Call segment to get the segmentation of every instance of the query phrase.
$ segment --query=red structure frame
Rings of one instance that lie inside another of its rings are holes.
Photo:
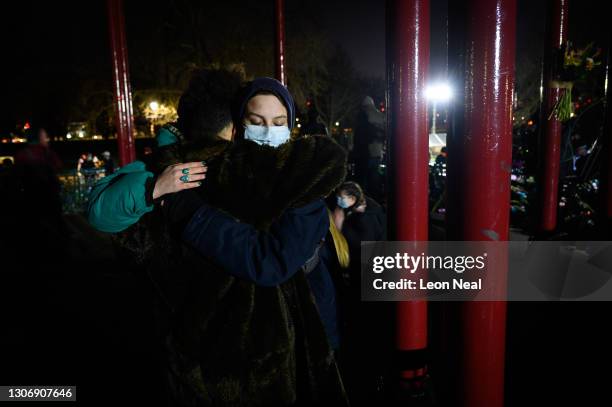
[[[123,0],[107,0],[108,19],[113,70],[113,82],[115,101],[115,105],[117,136],[120,166],[124,166],[136,159],[134,139],[134,128],[132,98],[131,87],[129,77],[129,71],[125,30],[125,25],[123,13]]]
[[[275,74],[277,79],[286,86],[287,82],[285,67],[285,14],[284,16],[285,8],[284,0],[275,0]]]
[[[449,144],[449,194],[455,194],[449,207],[449,216],[452,226],[451,239],[469,240],[508,240],[510,176],[512,153],[512,105],[516,40],[516,0],[464,0],[467,15],[464,46],[462,50],[464,86],[456,84],[464,93],[460,124]],[[387,0],[387,63],[390,197],[390,230],[398,241],[428,241],[428,140],[427,103],[424,96],[429,59],[429,43],[430,7],[429,0]],[[462,341],[461,356],[462,404],[471,407],[498,407],[503,405],[506,302],[463,303],[460,310]],[[122,4],[122,0],[107,0],[117,118],[118,140],[121,166],[135,160],[132,104]],[[427,303],[423,301],[397,303],[396,348],[400,351],[418,351],[427,348]],[[542,228],[549,231],[555,228],[559,162],[560,124],[552,119],[546,127],[545,139],[546,157]],[[275,59],[276,77],[286,85],[284,0],[275,0]],[[567,29],[567,0],[554,0],[553,22],[550,40],[551,46],[558,47],[565,41]],[[559,90],[546,86],[546,112],[550,111],[559,96]],[[411,377],[425,370],[416,368],[409,371],[404,369],[401,377]],[[494,271],[504,276],[507,271],[502,258]],[[608,216],[612,216],[612,192],[608,191]],[[451,184],[462,186],[453,189]]]
[[[510,192],[510,177],[512,157],[512,110],[516,39],[516,0],[467,0],[463,3],[465,12],[465,21],[458,22],[465,36],[457,45],[458,64],[463,68],[456,85],[462,95],[454,119],[454,125],[449,144],[448,178],[449,186],[449,239],[469,241],[507,240],[509,232]],[[459,404],[472,407],[498,407],[503,405],[506,319],[506,302],[466,302],[458,305],[460,345],[457,350],[459,370],[454,376],[460,378]],[[501,253],[499,257],[489,258],[487,273],[495,273],[500,290],[505,289],[507,266],[505,254]]]
[[[550,19],[548,27],[548,46],[550,50],[544,73],[544,96],[542,121],[544,126],[544,136],[542,146],[543,150],[543,167],[541,183],[542,194],[541,229],[548,232],[555,230],[557,223],[557,215],[561,143],[562,123],[553,117],[548,118],[553,108],[562,95],[564,90],[554,86],[552,82],[554,76],[552,60],[552,53],[556,50],[560,49],[567,40],[568,20],[568,0],[550,0]]]
[[[428,241],[428,163],[429,159],[428,142],[427,104],[424,93],[429,62],[430,24],[430,13],[429,0],[387,0],[387,72],[388,92],[387,111],[390,148],[389,165],[391,219],[396,220],[389,225],[396,240],[413,241]],[[427,304],[424,300],[397,303],[396,326],[396,348],[400,351],[421,350],[427,348]]]

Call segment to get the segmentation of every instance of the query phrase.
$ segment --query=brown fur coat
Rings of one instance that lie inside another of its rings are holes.
[[[247,281],[237,279],[180,243],[180,239],[165,232],[161,211],[156,211],[139,226],[141,235],[153,236],[145,246],[149,249],[141,256],[148,259],[148,266],[164,290],[175,291],[173,305],[172,326],[166,342],[170,360],[170,378],[175,404],[187,406],[230,406],[239,405],[258,406],[346,404],[346,397],[330,347],[305,275],[300,270],[287,282],[277,287],[259,287]],[[246,141],[234,143],[217,142],[200,149],[169,149],[158,163],[160,169],[171,163],[206,160],[209,168],[206,181],[199,191],[208,203],[227,212],[240,220],[264,230],[288,208],[301,206],[331,193],[345,178],[346,152],[337,144],[327,137],[309,137],[294,140],[276,149]]]

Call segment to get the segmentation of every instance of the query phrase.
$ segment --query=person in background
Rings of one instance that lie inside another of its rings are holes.
[[[308,121],[302,128],[302,134],[307,135],[329,135],[328,129],[322,121],[315,106],[311,105],[309,108],[307,113],[308,117]]]
[[[355,166],[355,179],[370,195],[374,196],[378,199],[382,199],[383,195],[383,178],[380,172],[380,166],[383,160],[385,145],[385,131],[386,124],[385,115],[376,108],[374,101],[371,96],[366,96],[362,102],[355,130],[354,140],[353,159]]]
[[[429,179],[430,202],[433,202],[433,211],[440,206],[445,193],[446,179],[447,151],[447,147],[442,147],[438,156],[436,156],[435,161],[431,169]]]
[[[96,169],[99,160],[96,156],[91,153],[83,153],[80,157],[77,163],[77,173],[83,173],[87,174]]]
[[[335,225],[345,236],[349,246],[350,257],[353,259],[360,259],[360,247],[361,241],[381,241],[386,239],[386,216],[383,208],[373,199],[366,196],[359,184],[350,181],[344,183],[338,188],[336,198],[336,207],[333,213],[333,217]]]
[[[102,166],[106,175],[110,175],[114,172],[115,168],[115,164],[113,160],[109,151],[105,151],[101,154],[102,160]]]
[[[358,301],[359,295],[361,269],[360,271],[361,247],[361,241],[382,241],[386,239],[386,215],[384,209],[373,199],[365,195],[360,185],[351,181],[344,183],[337,189],[335,207],[332,214],[333,222],[347,241],[350,261],[347,278],[349,287],[349,302]]]
[[[60,206],[59,201],[60,183],[57,175],[62,166],[62,163],[58,156],[50,147],[50,139],[45,129],[41,127],[31,127],[27,133],[27,146],[23,149],[17,152],[15,159],[15,165],[23,181],[26,194],[32,197],[37,196],[42,199],[42,203],[46,202],[54,207]]]
[[[447,155],[447,148],[446,146],[441,148],[440,153],[436,158],[435,160],[435,164],[440,165],[446,165],[448,153]]]
[[[86,162],[87,158],[87,153],[82,153],[79,157],[77,161],[77,167],[76,169],[78,175],[80,173],[84,163]]]
[[[61,161],[56,153],[50,147],[50,138],[45,128],[41,127],[32,127],[26,132],[27,146],[16,154],[15,159],[15,164],[22,166],[35,167],[51,176],[55,176],[62,166]]]
[[[20,187],[16,194],[11,194],[11,199],[16,200],[16,209],[24,214],[13,214],[16,219],[21,219],[24,223],[20,225],[16,231],[17,234],[26,233],[25,239],[20,241],[28,241],[33,247],[37,247],[42,251],[48,251],[49,255],[58,258],[61,250],[61,243],[66,234],[62,216],[61,185],[57,175],[63,164],[58,156],[50,147],[50,139],[45,128],[34,125],[26,133],[28,145],[16,153],[14,175]]]
[[[393,334],[388,329],[393,325],[390,319],[393,315],[393,310],[388,308],[390,303],[372,303],[362,302],[360,298],[361,290],[360,280],[361,270],[361,256],[360,249],[362,241],[382,241],[386,239],[386,216],[384,210],[376,201],[365,195],[360,185],[354,182],[345,182],[336,190],[336,206],[333,212],[334,223],[346,238],[349,247],[350,259],[347,294],[339,302],[339,307],[342,312],[343,320],[341,335],[347,340],[343,341],[340,356],[340,365],[350,398],[357,405],[360,400],[367,399],[371,400],[379,397],[381,378],[384,374],[385,365],[381,362],[391,356],[382,354]],[[359,359],[355,359],[352,355],[362,355]]]

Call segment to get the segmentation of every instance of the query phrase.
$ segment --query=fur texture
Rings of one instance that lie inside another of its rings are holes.
[[[173,304],[172,328],[166,342],[170,360],[170,380],[176,405],[271,406],[281,405],[346,404],[346,396],[308,282],[301,271],[280,287],[258,287],[249,282],[236,279],[207,259],[193,252],[167,233],[159,233],[159,226],[145,226],[155,243],[142,246],[152,249],[142,256],[149,259],[149,267],[165,290],[180,286],[176,295],[167,294]],[[337,144],[327,137],[309,137],[291,141],[276,149],[245,141],[232,144],[217,141],[204,148],[181,151],[171,148],[159,162],[160,169],[175,162],[206,160],[209,168],[206,181],[200,191],[210,204],[264,230],[288,208],[300,206],[330,194],[345,178],[346,152]],[[177,269],[190,271],[189,276],[175,283]],[[161,213],[155,211],[147,222],[159,225]]]
[[[222,141],[216,141],[202,148],[192,148],[180,155],[177,150],[171,150],[161,162],[161,170],[167,166],[182,161],[206,161],[209,168],[204,186],[200,190],[205,200],[214,206],[225,210],[240,220],[265,229],[289,207],[299,207],[330,194],[342,182],[346,174],[346,151],[329,137],[313,136],[295,139],[276,148],[258,145],[250,141],[239,141],[234,144]]]

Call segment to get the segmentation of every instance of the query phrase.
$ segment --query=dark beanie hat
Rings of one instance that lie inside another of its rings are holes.
[[[287,88],[279,81],[273,78],[265,77],[261,77],[247,83],[238,93],[232,107],[232,114],[235,125],[241,123],[249,100],[258,93],[263,91],[272,93],[278,97],[283,103],[287,109],[288,115],[288,126],[290,129],[294,127],[295,117],[295,107],[293,99]]]

